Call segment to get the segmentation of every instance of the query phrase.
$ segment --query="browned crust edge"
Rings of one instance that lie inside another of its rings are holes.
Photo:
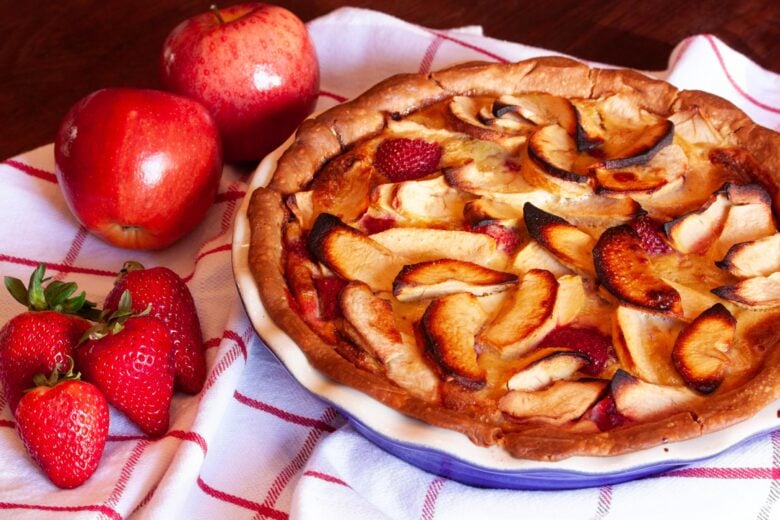
[[[765,334],[760,340],[769,353],[753,379],[736,390],[711,398],[706,408],[679,413],[674,416],[602,433],[567,432],[549,427],[539,427],[503,434],[498,426],[479,423],[413,397],[381,377],[359,369],[343,358],[311,331],[290,306],[283,273],[281,232],[286,213],[281,197],[304,188],[323,164],[359,140],[382,131],[388,118],[406,114],[453,95],[500,94],[542,91],[569,97],[597,97],[613,93],[629,95],[643,108],[663,116],[691,107],[698,107],[722,135],[749,151],[765,169],[755,173],[774,197],[775,212],[780,210],[780,135],[754,123],[734,105],[716,96],[698,91],[679,91],[667,83],[627,70],[592,69],[581,63],[567,58],[545,57],[509,64],[467,63],[429,74],[406,74],[388,78],[357,98],[304,122],[293,143],[281,157],[268,188],[260,188],[253,193],[249,208],[249,218],[252,223],[249,264],[259,288],[263,303],[271,318],[299,345],[315,368],[338,382],[355,388],[404,413],[436,425],[461,431],[479,444],[489,444],[499,441],[515,457],[542,460],[558,460],[575,455],[612,455],[691,438],[724,428],[751,416],[780,396],[780,338]]]

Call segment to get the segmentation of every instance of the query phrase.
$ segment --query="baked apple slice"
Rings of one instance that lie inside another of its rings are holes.
[[[581,273],[593,275],[594,271],[592,251],[596,244],[596,240],[592,237],[569,223],[563,218],[546,212],[529,203],[525,203],[523,212],[526,228],[530,236],[549,251],[566,265]]]
[[[777,229],[772,211],[772,205],[771,198],[764,188],[757,184],[738,185],[734,184],[727,184],[724,190],[730,203],[729,209],[721,231],[712,248],[712,254],[717,258],[722,258],[733,245],[766,237],[775,233]]]
[[[369,285],[374,291],[391,291],[393,278],[405,263],[404,259],[359,231],[345,224],[335,216],[322,212],[317,218],[307,238],[308,249],[313,257],[339,276],[347,280],[359,280]]]
[[[405,302],[436,298],[459,292],[467,292],[477,296],[482,296],[505,291],[517,283],[518,279],[516,275],[486,268],[474,263],[448,259],[436,260],[407,265],[398,273],[393,283],[393,295],[400,301]]]
[[[604,168],[610,170],[627,168],[633,166],[646,164],[663,149],[672,143],[674,132],[674,124],[668,120],[662,120],[654,124],[637,128],[620,127],[612,130],[601,148],[607,158],[602,163]]]
[[[682,323],[674,318],[647,312],[630,307],[618,306],[613,323],[613,344],[622,366],[642,379],[652,383],[668,385],[675,385],[683,383],[671,360],[671,354],[676,337],[682,327]]]
[[[520,193],[527,197],[546,198],[551,197],[548,193],[529,184],[518,171],[517,167],[506,162],[495,165],[495,168],[485,169],[480,168],[477,162],[472,159],[459,165],[444,168],[444,178],[450,186],[459,190],[480,195],[490,195],[496,193]]]
[[[434,372],[426,363],[413,338],[405,338],[397,327],[390,302],[375,295],[367,285],[361,282],[351,282],[341,291],[339,300],[343,315],[351,327],[344,327],[353,340],[383,365],[389,379],[414,395],[427,401],[435,401],[438,397],[439,380]]]
[[[524,274],[533,269],[542,269],[551,272],[556,278],[573,273],[570,269],[559,262],[550,252],[535,241],[530,241],[521,248],[515,256],[512,265],[511,270],[520,274]]]
[[[712,290],[713,293],[722,298],[736,303],[744,307],[756,309],[767,309],[780,306],[780,272],[776,272],[766,277],[759,276],[743,280],[736,284],[718,287]]]
[[[620,301],[629,305],[675,316],[682,316],[682,307],[679,293],[654,273],[648,256],[637,233],[629,225],[620,225],[606,230],[601,236],[593,249],[593,260],[597,277],[602,286]]]
[[[514,390],[509,392],[500,399],[498,403],[499,410],[515,419],[531,419],[554,424],[561,424],[578,419],[599,399],[607,385],[607,381],[597,380],[587,380],[585,381],[557,381],[545,389],[536,391],[524,391]]]
[[[529,121],[522,118],[512,117],[496,117],[489,104],[481,103],[473,98],[465,96],[454,96],[448,104],[448,110],[455,129],[478,139],[491,140],[496,141],[507,135],[513,135],[530,132],[534,127]]]
[[[479,365],[475,344],[475,336],[485,321],[486,315],[475,296],[468,293],[456,293],[434,300],[427,308],[421,320],[421,328],[427,344],[428,353],[441,369],[444,374],[469,389],[478,390],[486,384],[486,370]]]
[[[327,163],[319,174],[315,176],[311,185],[313,212],[314,219],[321,213],[328,213],[334,215],[345,222],[351,222],[358,219],[368,207],[369,201],[373,168],[367,158],[355,153],[348,153]]]
[[[722,143],[723,138],[712,125],[701,113],[698,107],[694,107],[681,111],[676,112],[668,118],[674,125],[676,135],[680,137],[691,144],[697,144],[718,145]]]
[[[672,352],[672,361],[688,387],[701,393],[706,394],[712,393],[724,381],[729,360],[728,353],[734,340],[736,325],[736,321],[732,314],[722,304],[718,303],[701,314],[685,328],[681,331],[676,340]]]
[[[507,382],[507,389],[528,392],[539,390],[547,387],[555,381],[572,379],[575,374],[590,363],[590,359],[587,354],[575,351],[550,349],[552,352],[545,352],[543,356],[534,359],[511,377]]]
[[[499,248],[495,239],[487,234],[465,231],[428,228],[392,228],[369,236],[372,240],[399,256],[409,259],[406,263],[414,263],[445,258],[475,263],[488,268],[502,269],[508,261],[508,255]],[[395,276],[400,268],[390,274],[391,278]]]
[[[617,411],[628,419],[639,421],[645,421],[667,416],[698,404],[703,398],[693,391],[683,386],[660,385],[647,382],[637,378],[620,368],[613,377],[610,383],[610,392],[614,400]]]
[[[573,137],[562,127],[556,124],[543,127],[532,134],[528,142],[527,160],[523,161],[522,174],[529,183],[557,195],[566,196],[580,196],[592,193],[595,179],[588,173],[591,166],[597,163],[596,159],[579,152]]]
[[[607,167],[608,161],[604,162],[605,166],[593,169],[598,185],[596,192],[612,196],[624,196],[629,195],[640,200],[645,197],[658,196],[678,188],[683,182],[688,166],[688,159],[681,147],[675,145],[668,145],[658,152],[653,154],[652,158],[644,163],[633,157],[638,162],[622,166]]]
[[[717,266],[740,278],[747,278],[763,276],[767,276],[774,272],[780,271],[780,232],[754,241],[739,243],[732,246],[721,261],[716,262]]]
[[[511,114],[519,114],[523,120],[528,120],[536,125],[543,126],[557,124],[572,136],[576,135],[578,118],[575,107],[568,99],[544,93],[529,93],[518,96],[504,95],[497,99],[492,106],[492,114],[496,117],[504,119]]]
[[[701,209],[681,216],[665,224],[664,230],[672,246],[681,253],[703,253],[713,244],[720,234],[727,216],[730,204],[725,192],[716,192]]]
[[[390,204],[393,210],[402,216],[414,222],[430,224],[456,222],[462,218],[464,206],[469,197],[465,194],[447,184],[441,175],[430,179],[401,182],[393,186]]]
[[[477,339],[479,345],[497,350],[504,358],[516,357],[524,354],[534,347],[555,327],[569,323],[577,316],[584,304],[585,296],[581,278],[576,275],[563,276],[558,280],[548,271],[535,269],[526,273],[517,288],[507,296],[496,314],[480,333]]]

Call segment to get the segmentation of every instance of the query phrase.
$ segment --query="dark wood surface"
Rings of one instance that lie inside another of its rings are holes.
[[[25,2],[5,2],[0,24],[0,136],[0,158],[5,158],[51,141],[62,116],[75,101],[95,89],[111,86],[158,87],[157,61],[165,36],[179,21],[208,9],[209,0],[71,0],[67,1],[29,0]],[[780,73],[780,2],[773,0],[749,1],[724,0],[718,1],[642,0],[611,2],[601,0],[483,1],[411,0],[355,0],[349,3],[335,0],[290,0],[278,2],[306,21],[344,5],[373,8],[434,29],[479,24],[489,36],[550,49],[587,59],[648,70],[664,69],[670,52],[679,41],[692,34],[711,33],[766,68]],[[223,0],[221,6],[239,2]]]

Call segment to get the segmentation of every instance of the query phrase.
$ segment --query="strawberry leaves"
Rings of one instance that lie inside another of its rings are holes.
[[[45,265],[40,262],[30,277],[29,283],[26,287],[23,282],[17,278],[7,276],[3,278],[5,286],[14,299],[32,311],[40,311],[51,310],[66,314],[78,315],[93,321],[99,319],[100,311],[96,308],[96,304],[88,300],[84,291],[74,296],[78,288],[74,282],[64,282],[44,277],[45,273]]]

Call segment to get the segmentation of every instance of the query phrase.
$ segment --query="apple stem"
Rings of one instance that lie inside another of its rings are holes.
[[[220,14],[219,10],[216,4],[211,4],[209,8],[215,16],[220,24],[224,24],[225,22],[221,15]]]

